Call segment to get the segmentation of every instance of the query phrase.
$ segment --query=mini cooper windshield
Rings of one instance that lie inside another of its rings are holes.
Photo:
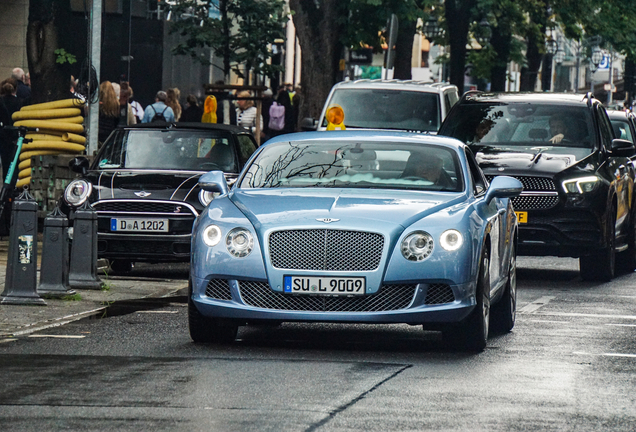
[[[445,135],[457,138],[470,145],[501,147],[569,147],[586,148],[592,151],[597,143],[590,111],[584,107],[543,104],[531,104],[517,103],[505,104],[495,103],[491,104],[480,103],[472,105],[466,105],[449,116]]]
[[[239,188],[277,188],[324,187],[400,189],[431,191],[460,192],[464,189],[460,165],[456,153],[451,149],[439,146],[403,143],[344,143],[331,141],[313,142],[284,142],[267,145],[252,162],[242,179]]]
[[[235,154],[231,141],[231,135],[222,131],[149,130],[130,130],[116,133],[105,143],[98,156],[98,169],[158,169],[206,171],[219,170],[226,172],[238,172]]]

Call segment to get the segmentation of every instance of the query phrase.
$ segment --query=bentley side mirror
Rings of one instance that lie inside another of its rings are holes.
[[[199,179],[198,184],[200,188],[206,191],[211,192],[216,192],[223,195],[227,194],[229,190],[223,171],[216,170],[203,174]]]
[[[490,204],[493,198],[511,198],[520,195],[523,189],[522,183],[518,180],[512,177],[504,176],[497,176],[492,181],[486,193],[485,200],[486,204]]]

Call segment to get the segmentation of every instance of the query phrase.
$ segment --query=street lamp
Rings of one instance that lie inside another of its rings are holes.
[[[546,42],[546,53],[552,56],[556,54],[559,48],[557,41],[556,41],[550,36]]]
[[[424,35],[429,41],[444,35],[444,29],[439,25],[438,18],[432,15],[430,15],[428,19],[424,22],[422,30]]]
[[[561,64],[564,60],[565,56],[565,51],[562,49],[560,48],[556,51],[555,56],[555,60],[557,64]]]
[[[492,36],[492,32],[491,27],[487,19],[485,17],[479,22],[475,38],[482,47],[485,47],[489,42]]]

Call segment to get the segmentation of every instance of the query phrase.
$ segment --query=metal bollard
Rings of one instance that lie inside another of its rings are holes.
[[[69,275],[69,285],[74,288],[99,290],[102,286],[102,282],[97,275],[97,214],[89,203],[86,202],[76,210],[73,216],[73,238],[72,242]]]
[[[25,305],[46,305],[46,303],[37,293],[37,244],[38,204],[26,189],[14,200],[12,210],[10,228],[9,250],[5,283],[5,287],[0,304]]]
[[[68,226],[68,217],[57,207],[44,219],[40,280],[38,288],[38,293],[49,297],[62,297],[75,294],[74,290],[70,289],[68,268],[69,262],[69,251],[66,239]]]

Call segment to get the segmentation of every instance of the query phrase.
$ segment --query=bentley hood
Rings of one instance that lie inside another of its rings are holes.
[[[508,146],[504,145],[498,146],[472,145],[470,146],[476,156],[477,162],[486,174],[503,175],[515,175],[517,174],[551,176],[572,167],[592,154],[593,149],[585,148],[550,146]]]
[[[242,189],[231,193],[231,200],[253,224],[258,229],[328,226],[341,229],[380,230],[392,230],[399,226],[407,227],[419,219],[453,205],[465,198],[463,194],[422,192],[418,194],[412,191],[376,190],[361,191],[357,189],[306,189],[288,190],[270,189],[248,190]]]

